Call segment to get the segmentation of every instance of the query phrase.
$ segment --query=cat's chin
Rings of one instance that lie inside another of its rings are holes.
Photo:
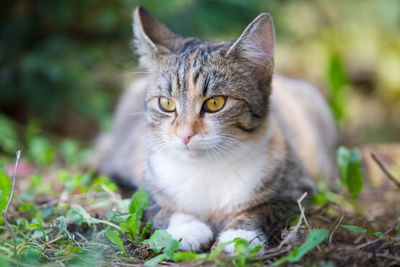
[[[175,148],[171,149],[173,150],[174,157],[181,160],[188,160],[188,161],[205,159],[209,157],[210,156],[208,152],[206,150],[194,148],[189,146],[181,147],[182,146]]]
[[[203,151],[198,149],[187,147],[183,147],[175,150],[176,153],[179,158],[184,159],[190,160],[197,159],[204,157],[206,153]]]

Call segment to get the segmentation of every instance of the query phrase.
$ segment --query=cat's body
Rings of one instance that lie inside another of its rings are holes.
[[[328,107],[316,89],[303,82],[279,76],[272,77],[274,36],[272,22],[268,15],[262,14],[254,20],[236,42],[215,44],[192,39],[183,39],[173,34],[144,10],[138,7],[135,14],[135,30],[136,40],[142,63],[150,70],[149,75],[131,84],[118,106],[112,132],[103,138],[98,147],[98,158],[96,164],[100,171],[118,178],[121,183],[148,189],[155,203],[149,208],[148,215],[156,227],[165,228],[177,239],[182,238],[181,248],[194,250],[207,249],[212,241],[222,242],[229,241],[236,237],[265,241],[273,228],[296,209],[296,200],[305,192],[313,193],[314,185],[310,177],[318,175],[330,176],[333,170],[331,156],[335,141],[335,130]]]

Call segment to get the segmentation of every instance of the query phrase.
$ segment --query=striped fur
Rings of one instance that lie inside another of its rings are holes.
[[[146,214],[156,227],[167,229],[175,238],[182,238],[181,248],[187,250],[200,250],[209,248],[212,240],[219,243],[219,236],[224,241],[236,233],[245,238],[259,236],[258,240],[266,241],[270,232],[292,212],[296,210],[296,200],[303,192],[314,192],[314,185],[310,177],[319,175],[330,176],[333,170],[331,157],[335,142],[335,131],[328,107],[316,89],[305,83],[279,76],[273,76],[274,31],[271,17],[266,12],[257,17],[235,42],[210,43],[193,38],[185,39],[174,34],[139,6],[134,13],[135,42],[140,59],[140,64],[150,72],[147,76],[133,83],[121,99],[115,117],[112,131],[99,140],[96,167],[102,172],[115,177],[125,187],[144,187],[151,193],[152,203]],[[212,96],[222,96],[226,98],[225,106],[216,113],[205,112],[204,102]],[[160,95],[175,100],[176,108],[175,112],[163,112],[158,103]],[[190,142],[185,146],[180,137],[182,132],[191,134]]]

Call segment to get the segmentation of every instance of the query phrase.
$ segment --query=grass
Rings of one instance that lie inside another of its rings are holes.
[[[178,250],[180,240],[173,240],[166,231],[152,229],[151,222],[143,222],[143,213],[148,204],[149,198],[146,191],[140,189],[130,199],[122,199],[115,184],[106,177],[98,175],[91,171],[73,173],[74,165],[66,165],[70,171],[63,169],[55,162],[45,162],[34,164],[24,160],[24,151],[19,162],[20,175],[16,170],[15,188],[13,184],[14,172],[18,166],[9,159],[8,164],[0,163],[0,207],[3,213],[0,228],[0,266],[30,266],[39,264],[45,266],[79,266],[83,265],[128,266],[140,264],[151,266],[159,264],[184,264],[190,266],[207,264],[243,266],[252,265],[280,265],[284,266],[294,264],[320,266],[341,266],[355,264],[373,266],[388,266],[400,264],[400,224],[399,189],[388,179],[389,185],[384,188],[375,188],[365,183],[361,170],[361,154],[359,150],[340,147],[337,154],[341,184],[335,192],[329,190],[322,182],[318,183],[319,193],[315,196],[312,204],[304,207],[299,199],[299,217],[284,225],[282,229],[276,229],[270,240],[270,245],[261,256],[257,252],[262,248],[239,238],[228,243],[235,243],[235,252],[231,255],[223,254],[222,249],[227,243],[218,245],[206,253],[184,252]],[[386,209],[386,215],[371,219],[367,211],[370,203],[378,204],[377,208]],[[392,199],[393,206],[387,206],[383,196],[390,191],[398,198]]]

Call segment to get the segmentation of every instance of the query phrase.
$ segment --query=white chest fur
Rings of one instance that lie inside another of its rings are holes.
[[[236,207],[236,206],[247,202],[251,199],[254,192],[261,184],[267,172],[268,160],[265,152],[266,146],[264,141],[251,151],[235,151],[235,157],[228,156],[223,159],[207,159],[195,161],[181,161],[174,158],[167,154],[161,152],[153,154],[151,159],[156,181],[155,181],[162,191],[172,199],[187,212],[194,214],[206,216],[209,212],[213,212],[223,210],[227,213]]]

